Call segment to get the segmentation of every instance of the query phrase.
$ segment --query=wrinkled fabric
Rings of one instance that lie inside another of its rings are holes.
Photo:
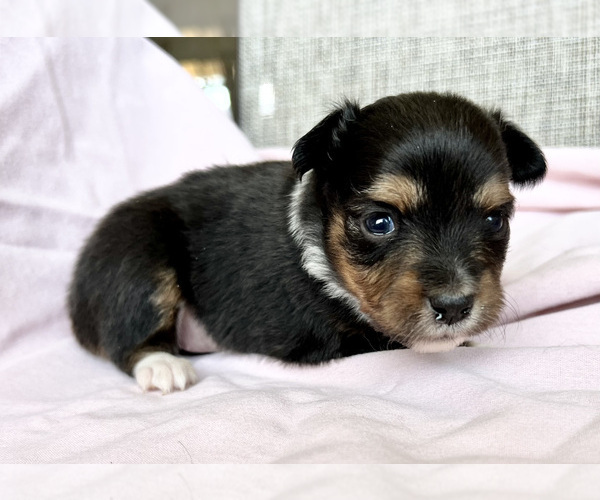
[[[20,465],[0,467],[0,482],[7,498],[43,498],[49,500],[81,500],[83,491],[86,500],[105,500],[109,498],[136,498],[141,495],[148,500],[161,500],[165,498],[221,498],[231,500],[304,500],[308,498],[325,498],[335,500],[394,500],[408,498],[458,500],[562,500],[566,499],[595,500],[600,482],[597,466],[581,465],[384,465],[318,465],[207,465],[164,465],[24,466]]]

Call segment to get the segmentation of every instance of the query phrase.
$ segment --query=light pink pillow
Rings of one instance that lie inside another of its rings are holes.
[[[215,164],[255,162],[259,157],[248,141],[232,121],[209,102],[179,65],[149,41],[140,39],[1,39],[0,47],[0,202],[0,350],[20,341],[28,331],[46,331],[59,321],[61,334],[70,334],[63,304],[76,253],[98,219],[115,203],[140,191],[173,181],[186,171]]]
[[[57,0],[45,1],[33,0],[0,0],[0,37],[10,37],[79,36],[83,37],[142,36],[181,36],[176,27],[162,15],[146,0]]]

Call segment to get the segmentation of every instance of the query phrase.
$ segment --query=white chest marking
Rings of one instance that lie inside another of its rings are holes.
[[[310,196],[309,190],[312,186],[314,172],[310,171],[304,175],[302,180],[297,182],[292,192],[288,215],[288,226],[291,234],[301,250],[301,263],[304,270],[311,276],[323,284],[325,292],[329,297],[343,301],[355,312],[360,319],[370,323],[369,318],[361,311],[359,300],[342,286],[325,253],[323,246],[323,228],[319,215],[306,218],[310,220],[303,220],[302,213],[302,205],[306,196]]]

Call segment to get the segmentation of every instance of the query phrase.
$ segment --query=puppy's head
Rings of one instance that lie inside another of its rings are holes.
[[[461,97],[431,93],[414,93],[384,98],[362,109],[354,103],[345,102],[297,142],[293,155],[293,165],[300,179],[310,176],[310,193],[322,221],[322,249],[331,272],[320,274],[323,281],[338,280],[340,286],[353,298],[359,311],[378,331],[420,352],[447,351],[486,329],[496,321],[503,304],[500,276],[509,240],[509,220],[513,211],[513,198],[508,185],[532,184],[542,179],[546,170],[544,157],[533,141],[498,112],[488,112]]]

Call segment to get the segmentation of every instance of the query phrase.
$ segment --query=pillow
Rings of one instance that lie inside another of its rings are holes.
[[[52,0],[48,1],[30,0],[0,0],[0,36],[121,36],[180,36],[176,27],[166,19],[150,4],[143,0]]]
[[[80,246],[99,218],[115,203],[140,191],[173,181],[189,170],[216,164],[245,163],[258,160],[258,155],[234,123],[211,103],[180,66],[146,39],[1,39],[0,44],[0,131],[0,275],[0,349],[18,344],[26,334],[40,333],[47,337],[51,331],[61,336],[70,335],[64,303],[75,257]]]

